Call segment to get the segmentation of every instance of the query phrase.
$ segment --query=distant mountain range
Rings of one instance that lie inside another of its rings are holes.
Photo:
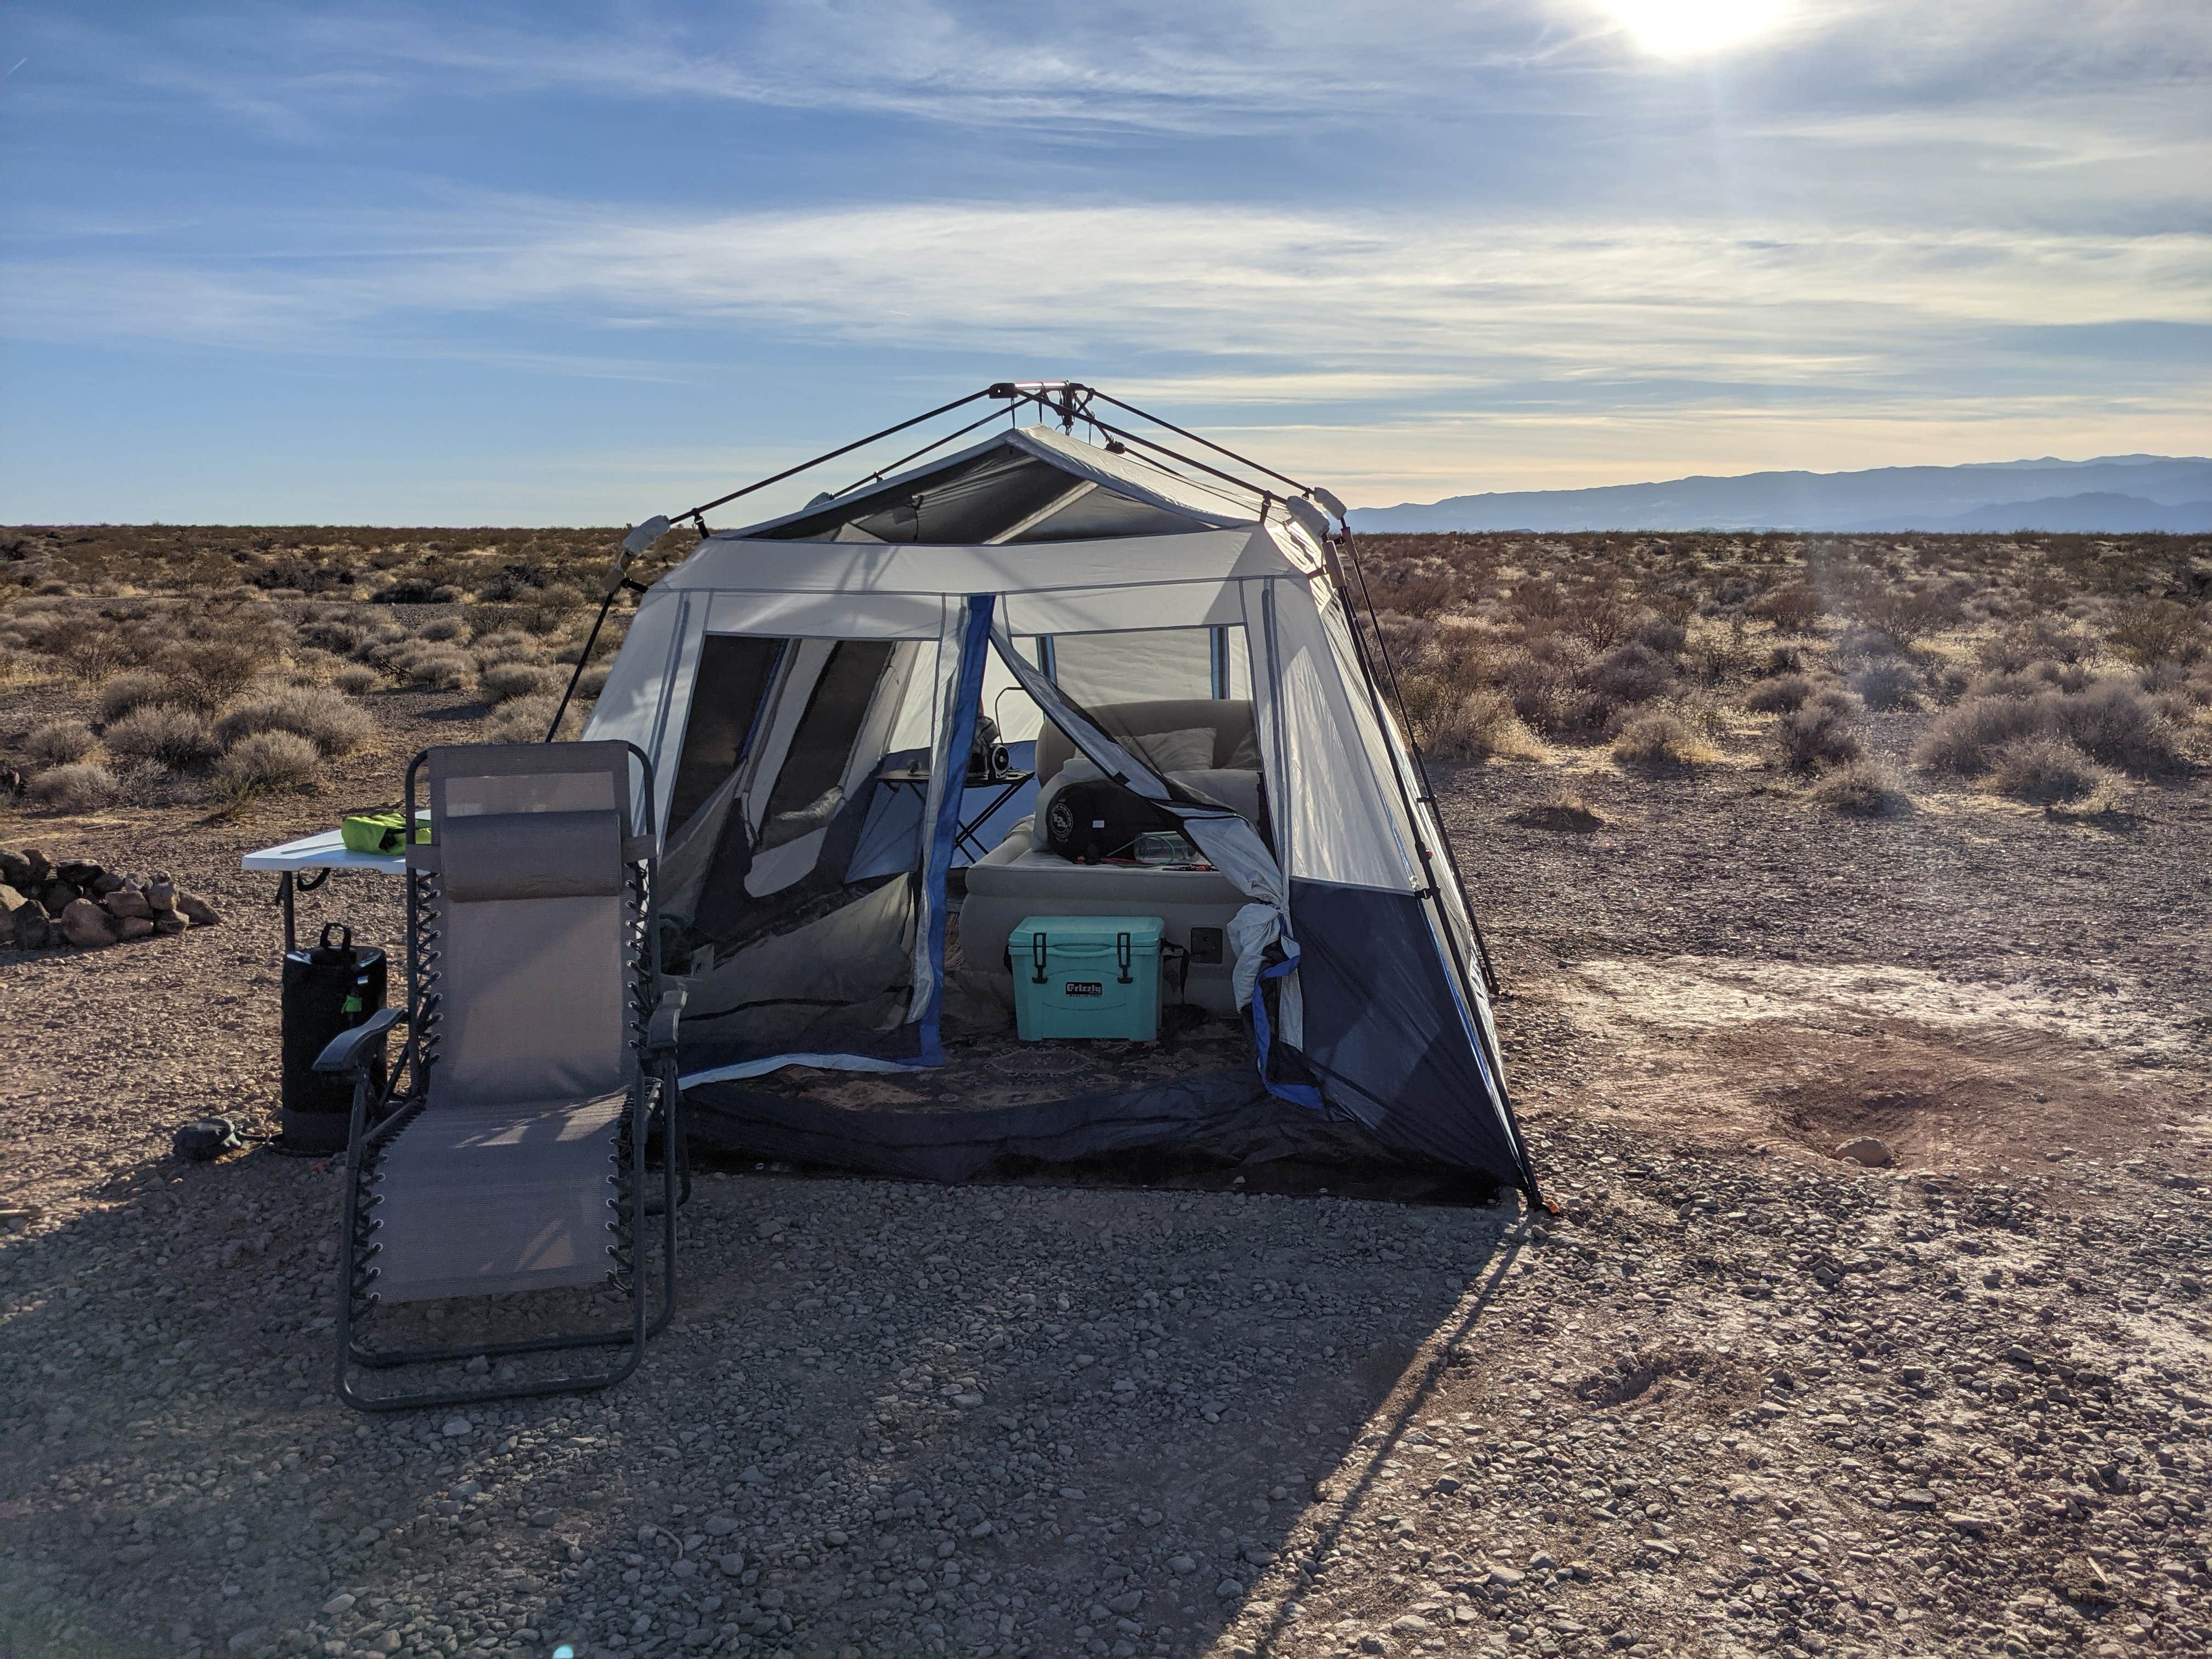
[[[1886,468],[1850,472],[1770,471],[1731,477],[1694,477],[1662,483],[1567,490],[1490,493],[1350,512],[1352,528],[1366,532],[1790,530],[1863,534],[1908,530],[2001,532],[2013,531],[2212,533],[2212,459],[2129,455],[2075,462],[2050,459],[1950,466]]]

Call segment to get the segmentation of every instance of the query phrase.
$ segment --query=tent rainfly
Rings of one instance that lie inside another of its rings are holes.
[[[1498,1061],[1481,938],[1412,747],[1387,702],[1354,617],[1341,506],[1182,430],[1202,459],[1110,423],[1129,407],[1077,383],[1024,383],[975,393],[1008,400],[1008,425],[982,441],[744,528],[707,532],[684,560],[644,590],[584,735],[635,743],[653,758],[670,963],[689,968],[680,1063],[694,1132],[753,1152],[895,1173],[962,1179],[1008,1154],[1063,1158],[1155,1145],[1226,1151],[1315,1142],[1307,1131],[1326,1124],[1341,1147],[1486,1175],[1537,1193]],[[1100,882],[1091,915],[1145,910],[1191,920],[1218,899],[1219,927],[1186,930],[1219,963],[1216,1012],[1241,1024],[1245,1058],[1234,1073],[934,1115],[855,1111],[770,1085],[770,1074],[909,1073],[959,1063],[964,1036],[1006,1017],[1012,964],[981,943],[987,885],[1001,913],[1080,911],[1085,882]],[[966,922],[954,871],[969,756],[985,716],[1008,743],[1036,742],[1044,794],[1077,779],[1112,779],[1177,821],[1212,872],[1085,866],[1039,849],[1026,823],[965,872]],[[663,518],[631,532],[631,555],[668,532]],[[1053,422],[1016,423],[1028,405]]]

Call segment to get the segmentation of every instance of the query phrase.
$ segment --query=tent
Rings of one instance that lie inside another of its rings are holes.
[[[1009,424],[981,439],[742,529],[706,531],[682,562],[644,590],[584,735],[632,742],[653,758],[667,957],[689,979],[681,1071],[694,1127],[744,1152],[892,1173],[963,1179],[1006,1158],[1065,1159],[1136,1147],[1188,1147],[1234,1158],[1379,1156],[1485,1175],[1536,1192],[1499,1063],[1480,936],[1413,752],[1385,698],[1354,617],[1340,505],[1176,428],[1182,448],[1115,424],[1129,407],[1073,382],[997,386]],[[1006,1040],[1012,963],[1003,950],[1010,917],[1026,911],[1169,915],[1188,994],[1214,1015],[1190,1060],[1110,1043],[1056,1091],[1048,1057]],[[986,718],[1018,758],[1036,757],[1035,794],[1108,779],[1182,827],[1199,868],[1088,867],[1039,848],[1035,823],[994,823],[977,859],[970,764]],[[661,518],[631,533],[632,553],[668,532]]]

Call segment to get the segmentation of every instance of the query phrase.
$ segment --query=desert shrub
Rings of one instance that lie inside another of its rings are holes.
[[[264,730],[242,736],[223,753],[214,767],[216,782],[237,793],[282,791],[307,792],[316,786],[321,769],[321,757],[313,742],[298,733],[279,730]]]
[[[2075,745],[2047,732],[2017,738],[2000,746],[1992,756],[1987,780],[1990,787],[2013,799],[2041,805],[2086,799],[2107,781],[2107,775]]]
[[[374,664],[387,663],[396,653],[416,645],[415,636],[406,629],[392,623],[386,623],[375,627],[350,653],[357,660]]]
[[[1752,607],[1752,613],[1771,623],[1778,631],[1788,633],[1808,632],[1822,611],[1819,595],[1807,583],[1795,582],[1765,593]]]
[[[113,804],[118,797],[119,786],[112,772],[98,763],[81,761],[57,767],[31,776],[27,787],[32,800],[52,810],[67,812],[92,811]]]
[[[26,753],[33,760],[50,765],[60,765],[81,760],[92,748],[95,740],[92,731],[81,720],[66,719],[44,723],[32,731],[23,743]]]
[[[1685,672],[1705,684],[1717,685],[1749,673],[1756,659],[1739,631],[1731,629],[1700,632],[1691,636],[1681,656]]]
[[[2092,683],[2093,676],[2081,665],[2040,660],[2021,669],[1989,673],[1974,681],[1970,689],[1975,695],[2022,699],[2038,697],[2052,691],[2069,692],[2081,691]]]
[[[1686,624],[1680,620],[1662,614],[1650,617],[1638,625],[1634,634],[1636,642],[1660,654],[1671,657],[1680,653],[1686,642],[1687,634]]]
[[[1863,756],[1833,767],[1808,792],[1814,800],[1849,815],[1865,817],[1892,817],[1910,811],[1910,799],[1875,761]]]
[[[1857,617],[1894,639],[1908,644],[1945,628],[1954,626],[1964,618],[1963,599],[1952,588],[1930,585],[1917,587],[1881,586],[1860,597],[1855,608]]]
[[[1838,657],[1850,662],[1902,658],[1906,655],[1906,647],[1899,638],[1883,629],[1863,625],[1854,625],[1845,630],[1838,641],[1836,647]]]
[[[158,703],[142,706],[106,728],[102,737],[108,749],[118,756],[157,762],[164,766],[180,769],[196,766],[215,757],[220,744],[205,715],[198,709],[177,704]]]
[[[266,639],[249,632],[236,640],[201,640],[180,649],[175,656],[170,678],[175,701],[201,710],[213,710],[245,690],[263,671],[275,665],[278,653]]]
[[[384,684],[383,676],[364,665],[354,664],[340,668],[331,677],[331,684],[340,692],[351,696],[359,696],[370,692]]]
[[[2117,654],[2142,667],[2161,663],[2191,664],[2212,648],[2212,637],[2202,612],[2192,607],[2170,599],[2153,598],[2135,600],[2119,607],[2105,634],[2106,641]]]
[[[472,648],[472,654],[479,672],[502,662],[516,661],[544,663],[547,653],[540,641],[524,632],[513,629],[502,629],[477,638]]]
[[[46,632],[40,648],[58,658],[73,675],[82,680],[100,680],[136,659],[137,650],[118,630],[103,622],[93,622],[73,627],[65,626]]]
[[[1975,653],[1982,667],[1997,672],[2019,672],[2039,662],[2081,663],[2095,655],[2096,641],[2083,630],[2063,619],[2039,615],[1981,641]]]
[[[1802,672],[1806,667],[1805,653],[1802,648],[1791,645],[1776,645],[1770,649],[1766,664],[1762,672],[1766,675],[1776,676]]]
[[[2057,729],[2094,759],[2134,773],[2153,772],[2172,767],[2179,759],[2176,734],[2149,697],[2136,687],[2118,679],[2096,683],[2079,695],[2057,698],[2051,714]]]
[[[2042,696],[2025,698],[1984,695],[1971,696],[1933,720],[1913,750],[1913,764],[1926,770],[1976,778],[1988,770],[2000,748],[2021,738],[2051,732],[2053,715],[2045,699],[2057,700],[2048,692]]]
[[[469,630],[466,623],[457,617],[437,617],[424,623],[417,631],[417,638],[432,641],[465,641],[468,636]]]
[[[371,638],[372,630],[353,619],[339,617],[324,617],[302,624],[298,633],[303,642],[342,656],[351,656]]]
[[[213,733],[219,745],[228,750],[246,736],[274,731],[291,732],[309,740],[322,755],[348,754],[367,742],[374,729],[369,716],[342,692],[328,687],[308,687],[245,705],[225,715]]]
[[[519,660],[498,661],[479,672],[479,687],[487,702],[500,702],[557,691],[565,683],[565,677],[550,665]]]
[[[447,690],[464,690],[472,682],[476,671],[476,661],[466,650],[449,643],[424,643],[411,641],[387,657],[388,668],[410,684]]]
[[[557,694],[521,697],[502,703],[482,726],[482,741],[492,743],[533,743],[544,740],[560,701]],[[581,731],[586,710],[579,703],[572,702],[562,720],[558,737],[562,740],[573,740]]]
[[[1587,686],[1599,696],[1617,706],[1644,702],[1665,690],[1673,683],[1674,673],[1667,661],[1648,646],[1632,642],[1613,649],[1593,665],[1587,673]]]
[[[1883,710],[1916,708],[1920,677],[1911,666],[1900,660],[1892,659],[1865,663],[1850,676],[1849,685],[1869,708]]]
[[[1787,674],[1777,678],[1763,680],[1753,684],[1742,700],[1747,708],[1759,713],[1784,713],[1799,708],[1812,693],[1812,683],[1802,674]]]
[[[1534,731],[1554,737],[1590,736],[1601,730],[1613,708],[1580,684],[1575,668],[1565,662],[1523,654],[1510,660],[1504,670],[1505,688],[1516,716]]]
[[[102,723],[116,721],[140,707],[156,702],[174,702],[179,700],[167,676],[145,671],[133,671],[117,674],[102,687],[97,704]]]
[[[1440,687],[1441,693],[1418,708],[1409,684],[1407,702],[1407,718],[1414,722],[1416,739],[1425,754],[1447,761],[1477,761],[1496,755],[1531,757],[1541,751],[1530,733],[1516,714],[1509,699],[1495,688],[1480,687],[1469,691]]]
[[[1717,758],[1713,751],[1694,736],[1688,726],[1674,714],[1656,710],[1636,716],[1621,730],[1610,750],[1614,760],[1629,763],[1656,763],[1697,764]]]
[[[1856,698],[1837,688],[1817,691],[1799,708],[1779,717],[1776,726],[1786,763],[1794,770],[1808,771],[1857,759],[1863,754],[1863,745],[1853,726],[1863,708]]]
[[[600,695],[611,674],[611,663],[598,662],[586,666],[578,681],[577,696],[594,701]]]

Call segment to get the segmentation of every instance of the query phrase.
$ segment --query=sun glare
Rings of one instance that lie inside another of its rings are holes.
[[[1788,0],[1601,0],[1603,7],[1646,52],[1666,58],[1686,58],[1736,46],[1768,32],[1783,18]]]

